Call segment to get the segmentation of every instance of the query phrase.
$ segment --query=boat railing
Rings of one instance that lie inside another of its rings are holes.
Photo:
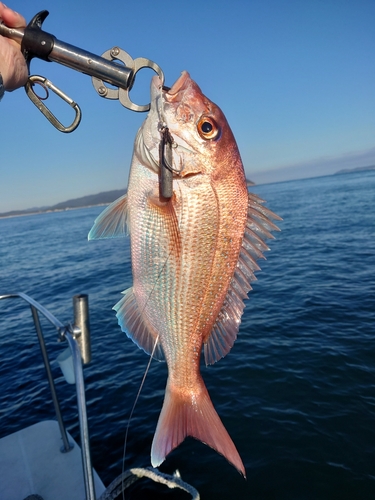
[[[88,296],[84,294],[73,296],[74,324],[65,325],[39,303],[24,293],[0,295],[0,300],[9,299],[21,299],[30,305],[33,319],[41,351],[54,406],[63,444],[61,451],[65,453],[73,449],[69,441],[62,416],[59,401],[57,397],[55,386],[39,316],[41,314],[58,330],[58,341],[67,340],[72,356],[77,398],[80,432],[84,482],[87,500],[96,500],[91,457],[85,391],[82,362],[87,363],[91,358],[91,352],[89,338],[88,303]]]

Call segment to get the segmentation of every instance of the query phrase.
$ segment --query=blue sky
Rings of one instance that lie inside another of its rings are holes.
[[[129,2],[116,0],[106,3],[94,1],[8,0],[7,4],[24,15],[28,21],[40,10],[47,9],[51,13],[42,27],[59,39],[98,54],[118,45],[135,58],[142,56],[152,59],[164,69],[167,85],[171,86],[183,70],[188,70],[207,96],[222,108],[233,130],[240,149],[247,177],[257,182],[270,182],[332,173],[343,166],[347,168],[375,164],[375,0],[254,0],[167,2],[144,0]],[[0,105],[0,212],[54,204],[67,199],[126,186],[135,133],[146,116],[124,109],[119,102],[101,99],[93,89],[90,78],[57,64],[33,60],[30,73],[44,75],[80,104],[83,115],[81,125],[73,134],[62,134],[54,129],[27,98],[23,88],[5,96]],[[134,83],[133,99],[148,102],[151,72],[145,70]],[[67,123],[74,112],[68,107],[64,111],[51,102],[58,115]]]

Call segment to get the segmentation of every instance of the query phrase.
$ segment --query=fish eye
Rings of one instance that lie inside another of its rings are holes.
[[[211,131],[212,133],[213,128],[212,124],[209,122],[206,121],[202,123],[201,127],[202,133],[209,134]]]
[[[209,140],[217,139],[218,138],[220,134],[220,130],[218,126],[215,121],[211,118],[206,116],[204,116],[200,118],[200,119],[197,126],[199,135],[204,139]]]

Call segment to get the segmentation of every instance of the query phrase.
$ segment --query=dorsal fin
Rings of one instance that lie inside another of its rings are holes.
[[[270,219],[282,220],[279,216],[262,206],[263,200],[253,194],[249,193],[248,204],[248,215],[238,262],[225,299],[223,305],[214,325],[213,329],[204,346],[204,353],[206,365],[214,363],[226,355],[232,347],[237,337],[243,311],[245,306],[244,300],[251,289],[250,283],[256,279],[254,272],[260,270],[255,259],[264,258],[263,252],[269,250],[268,246],[263,242],[267,238],[272,237],[269,230],[280,230]]]
[[[96,219],[93,226],[90,231],[88,236],[88,240],[120,237],[127,236],[129,233],[128,218],[128,212],[127,193],[116,200],[105,209]]]
[[[155,350],[154,349],[155,344],[157,341],[157,335],[152,334],[147,327],[138,306],[132,287],[123,292],[124,296],[113,308],[117,314],[118,322],[121,328],[133,341],[137,346],[145,351],[149,356],[153,351],[153,357],[160,361],[164,359],[162,348],[160,342],[157,343]]]

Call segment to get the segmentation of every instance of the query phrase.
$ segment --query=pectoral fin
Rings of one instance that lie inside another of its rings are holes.
[[[168,258],[173,257],[178,260],[181,253],[181,240],[178,222],[176,212],[174,206],[174,195],[169,201],[161,201],[159,197],[159,193],[150,193],[148,200],[148,211],[152,220],[150,224],[155,235],[154,239],[167,253]]]
[[[125,194],[107,207],[98,217],[88,235],[88,240],[110,238],[127,236],[129,234],[128,217],[128,211],[127,194]]]

